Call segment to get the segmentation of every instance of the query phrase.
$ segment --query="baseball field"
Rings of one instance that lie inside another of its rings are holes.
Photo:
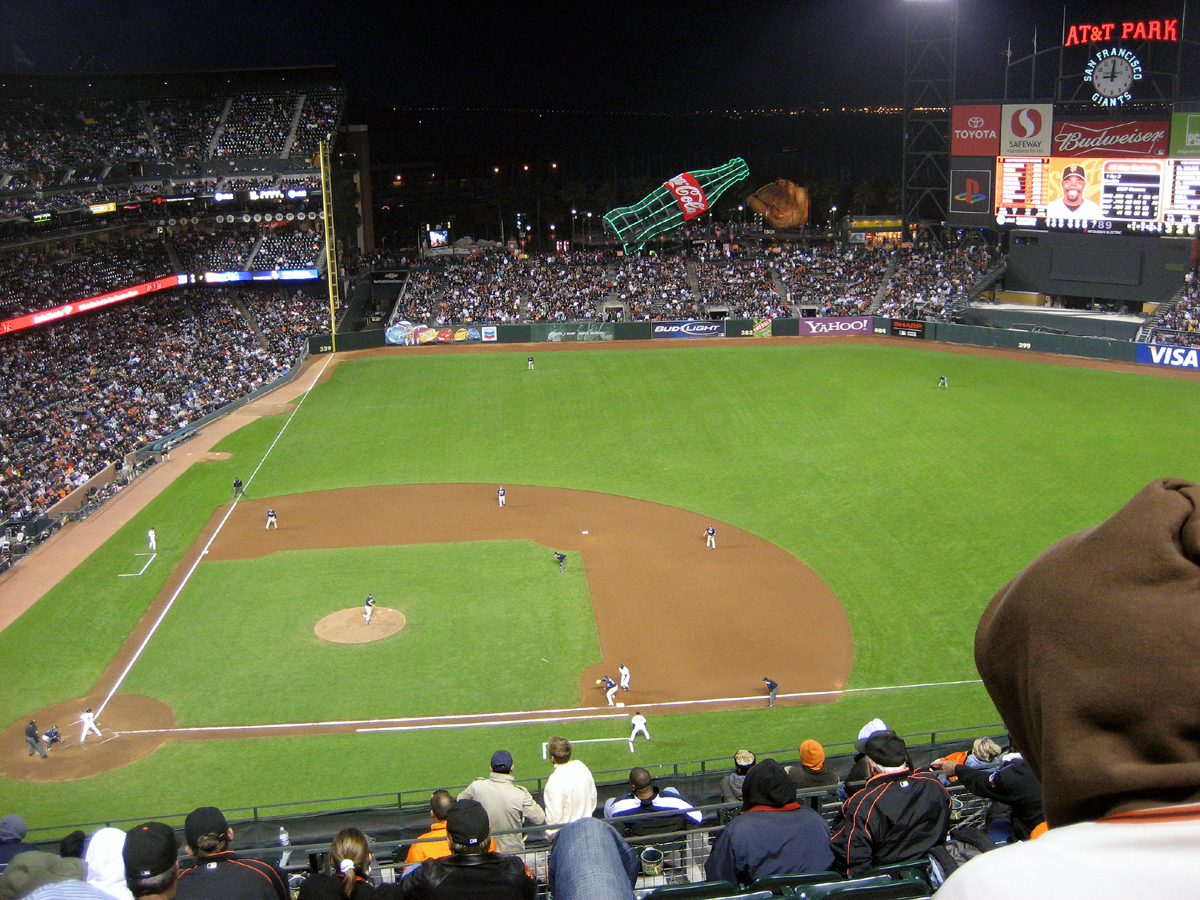
[[[307,390],[224,436],[1,633],[0,812],[19,812],[35,827],[164,816],[208,804],[229,808],[459,785],[482,773],[494,748],[511,749],[519,779],[545,772],[540,743],[557,732],[574,740],[627,737],[633,710],[647,714],[653,743],[636,745],[642,766],[797,746],[805,738],[844,743],[876,715],[903,733],[997,722],[973,665],[972,639],[979,612],[998,588],[1052,541],[1104,519],[1153,477],[1199,478],[1197,380],[1152,369],[872,338],[841,340],[708,341],[689,346],[536,345],[537,369],[526,369],[530,348],[418,348],[314,358],[300,378]],[[61,726],[67,740],[44,760],[28,756],[22,735],[29,718]],[[595,770],[626,770],[632,757],[623,741],[582,746],[579,756]],[[633,672],[625,709],[610,709],[594,681],[625,663]],[[78,712],[95,708],[105,738],[79,745]],[[781,683],[777,708],[766,709],[765,675]],[[378,602],[369,626],[362,615],[367,592]],[[246,496],[232,503],[233,478],[246,481]],[[716,527],[717,550],[705,549],[703,530]],[[266,509],[278,511],[278,530],[264,528]]]

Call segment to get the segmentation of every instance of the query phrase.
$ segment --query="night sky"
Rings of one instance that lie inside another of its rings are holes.
[[[0,69],[42,73],[66,71],[84,64],[92,71],[169,71],[335,64],[346,74],[352,102],[409,107],[505,108],[574,110],[669,111],[900,103],[905,5],[952,0],[858,0],[682,2],[675,0],[555,4],[365,2],[358,0],[0,0]],[[1003,50],[1011,37],[1015,52],[1027,52],[1036,25],[1045,44],[1059,41],[1064,7],[1027,0],[956,0],[959,13],[959,99],[998,98],[1003,84]],[[1068,3],[1067,20],[1180,17],[1181,2]]]

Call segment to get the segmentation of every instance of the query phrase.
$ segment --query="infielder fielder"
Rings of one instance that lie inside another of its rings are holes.
[[[715,528],[711,525],[705,530],[706,540],[706,548],[716,549]]]
[[[156,531],[152,526],[148,531],[147,535],[148,541],[148,549],[151,551],[156,551]]]
[[[97,737],[102,737],[101,732],[95,724],[95,717],[90,707],[85,709],[81,716],[81,721],[83,728],[80,740],[80,744],[84,743],[89,732],[94,732]]]
[[[369,593],[365,601],[364,608],[364,616],[366,625],[370,624],[371,619],[375,602],[373,598],[373,593]]]
[[[505,507],[506,503],[506,493],[504,487],[500,486],[497,492],[498,500],[498,504],[500,508]]]
[[[266,519],[265,530],[273,527],[277,530],[278,529],[276,511],[272,508],[268,508],[266,515]]]
[[[619,686],[609,676],[604,675],[602,679],[606,694],[607,705],[611,707],[615,706],[614,698]]]
[[[632,730],[629,740],[631,748],[635,738],[639,732],[643,734],[648,743],[651,739],[646,726],[647,720],[639,711],[631,718]]]
[[[938,387],[941,388],[948,388],[948,379],[946,375],[942,375],[939,380]]]
[[[554,557],[559,562],[560,566],[560,573],[565,573],[565,567],[566,555],[560,552],[555,552]]]
[[[622,691],[629,691],[631,674],[629,668],[623,664],[620,664],[618,669],[620,681],[620,687]]]

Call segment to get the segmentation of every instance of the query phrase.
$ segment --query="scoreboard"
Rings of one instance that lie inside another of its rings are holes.
[[[1178,226],[1200,225],[1200,159],[1089,159],[1018,156],[996,158],[995,209],[996,224],[1059,229],[1139,233],[1175,233]],[[1085,184],[1076,206],[1068,205],[1063,185],[1066,170],[1084,170]]]

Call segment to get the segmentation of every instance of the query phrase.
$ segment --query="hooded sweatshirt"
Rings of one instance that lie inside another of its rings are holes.
[[[107,827],[101,829],[94,834],[88,843],[85,855],[87,866],[87,882],[118,900],[132,900],[132,895],[126,884],[124,863],[122,854],[126,836],[125,832],[113,827]]]
[[[1119,806],[1126,809],[1200,800],[1200,667],[1196,666],[1200,636],[1200,487],[1180,479],[1160,479],[1146,486],[1106,522],[1063,539],[1042,553],[996,595],[982,615],[976,634],[975,659],[985,685],[1014,740],[1043,786],[1046,819],[1052,828],[1099,818]]]

